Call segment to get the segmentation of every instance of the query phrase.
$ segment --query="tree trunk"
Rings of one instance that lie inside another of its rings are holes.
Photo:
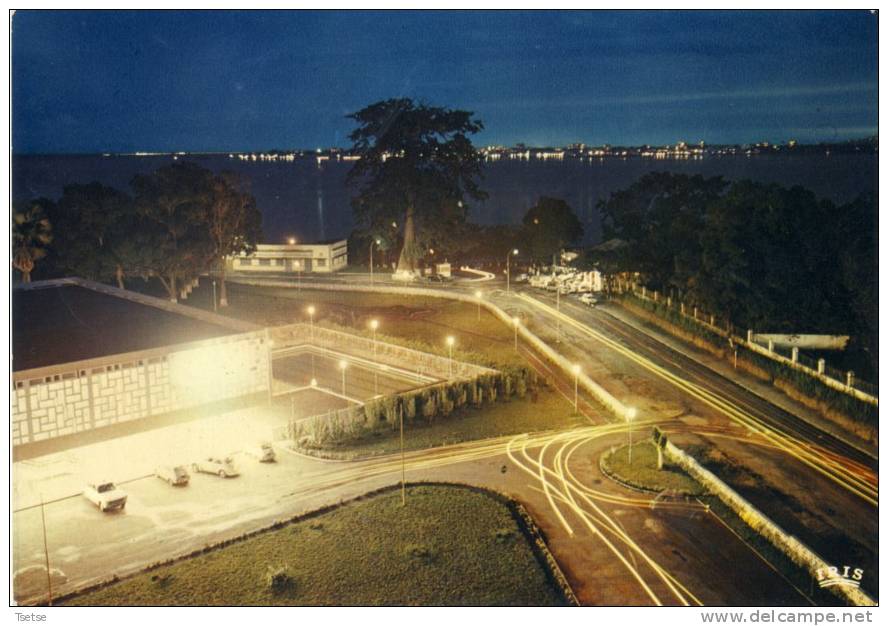
[[[176,277],[174,273],[170,273],[169,277],[169,281],[165,280],[162,275],[157,275],[166,289],[168,293],[170,301],[175,303],[178,302],[178,296],[176,288]]]
[[[30,283],[31,281],[31,271],[21,270],[22,274],[22,282],[25,283]]]
[[[224,307],[228,306],[227,295],[227,290],[225,278],[226,274],[224,260],[221,268],[220,285],[220,290],[219,307]]]
[[[414,221],[414,204],[412,200],[408,204],[405,220],[404,235],[404,240],[397,267],[397,272],[402,272],[415,273],[415,257],[416,239]]]
[[[119,289],[125,289],[124,279],[123,278],[124,274],[122,266],[118,264],[116,267],[116,278]]]

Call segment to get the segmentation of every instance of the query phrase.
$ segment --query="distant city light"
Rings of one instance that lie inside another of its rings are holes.
[[[289,245],[295,245],[297,241],[297,238],[290,236],[287,241]]]

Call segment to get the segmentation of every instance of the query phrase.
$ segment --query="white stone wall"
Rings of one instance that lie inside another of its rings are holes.
[[[11,430],[13,445],[34,442],[213,402],[267,391],[269,382],[267,346],[264,332],[252,332],[190,344],[185,348],[158,355],[156,351],[121,355],[118,362],[96,366],[95,361],[40,369],[38,378],[19,371],[14,375],[11,405]]]

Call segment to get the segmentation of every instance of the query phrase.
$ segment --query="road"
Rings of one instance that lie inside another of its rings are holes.
[[[799,604],[806,599],[703,508],[693,502],[658,502],[654,496],[635,494],[600,478],[589,458],[590,444],[598,439],[605,449],[625,436],[620,425],[605,425],[564,432],[495,439],[406,454],[406,479],[467,482],[504,492],[524,502],[542,528],[558,561],[585,604]],[[186,488],[175,488],[151,477],[126,484],[130,499],[124,512],[101,514],[80,496],[45,506],[49,558],[56,594],[115,575],[119,576],[224,539],[399,481],[402,461],[396,456],[358,462],[326,462],[282,452],[277,463],[244,465],[241,477],[225,479],[198,474]],[[14,567],[17,598],[22,602],[46,596],[40,507],[14,514]],[[730,572],[723,565],[732,562]]]
[[[583,367],[583,371],[624,403],[638,407],[640,416],[657,416],[665,430],[703,424],[718,428],[739,427],[741,435],[725,437],[710,434],[681,437],[675,442],[713,456],[720,463],[709,467],[794,536],[798,536],[827,561],[864,567],[868,573],[864,586],[870,594],[877,594],[878,574],[877,458],[810,424],[818,419],[808,410],[771,388],[730,375],[725,376],[704,363],[707,355],[686,348],[678,351],[667,346],[670,342],[650,329],[641,332],[639,324],[628,324],[605,312],[609,305],[591,309],[566,296],[560,298],[561,311],[556,311],[554,295],[516,283],[508,294],[500,280],[477,283],[455,279],[446,288],[471,294],[480,287],[488,299],[511,315],[518,315],[526,326],[556,350]],[[551,377],[567,396],[573,381],[551,368]],[[356,276],[346,282],[367,282]],[[758,446],[760,438],[770,446]]]
[[[485,285],[486,295],[510,312],[520,313],[539,335],[592,372],[617,372],[614,380],[598,380],[623,397],[632,396],[643,410],[638,424],[609,424],[590,400],[581,398],[581,407],[595,424],[572,431],[503,438],[409,453],[404,457],[407,479],[467,482],[505,492],[525,504],[546,535],[549,546],[584,604],[806,604],[805,590],[796,589],[698,502],[670,502],[626,490],[602,477],[597,465],[600,453],[625,440],[627,428],[648,429],[655,423],[692,442],[704,442],[743,462],[777,466],[781,473],[767,476],[772,483],[798,480],[797,490],[817,494],[821,511],[834,506],[835,526],[853,521],[851,533],[866,538],[876,517],[870,505],[846,485],[872,486],[871,468],[839,444],[821,438],[740,388],[735,389],[689,359],[669,352],[596,312],[564,304],[571,318],[561,318],[515,294],[505,294]],[[186,488],[174,489],[150,477],[127,484],[130,500],[124,513],[102,515],[79,496],[45,506],[49,559],[57,594],[115,574],[120,575],[303,512],[347,499],[400,480],[401,462],[397,456],[358,462],[329,462],[283,453],[275,465],[246,465],[241,477],[226,480],[200,475]],[[45,598],[46,584],[40,507],[15,512],[13,542],[16,595],[21,600]],[[546,364],[534,359],[565,396],[572,392],[572,381]],[[858,478],[845,484],[826,475],[837,468],[853,469]],[[823,457],[820,473],[801,461]],[[305,363],[293,365],[294,376],[305,378]],[[363,374],[362,392],[369,392],[367,373]],[[563,332],[560,343],[555,331],[560,320]],[[801,511],[818,507],[808,499]],[[449,288],[472,289],[470,283]]]
[[[556,311],[554,299],[538,291],[526,293],[492,296],[497,303],[523,315],[536,333],[549,339],[565,355],[600,375],[595,380],[620,398],[630,397],[643,408],[641,415],[659,416],[667,433],[674,424],[742,427],[746,440],[765,439],[770,448],[750,447],[744,439],[697,436],[676,440],[682,443],[714,449],[729,462],[727,468],[750,468],[747,472],[722,477],[787,530],[799,537],[829,562],[856,561],[872,575],[865,586],[870,593],[877,594],[878,567],[877,460],[861,450],[821,430],[718,373],[598,308],[593,309],[561,297],[560,314]],[[563,337],[556,345],[559,321]]]

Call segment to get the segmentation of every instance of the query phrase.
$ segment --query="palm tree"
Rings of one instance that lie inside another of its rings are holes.
[[[22,274],[22,281],[26,283],[31,282],[31,273],[35,266],[36,261],[46,256],[48,246],[52,240],[51,224],[40,201],[33,201],[24,211],[15,211],[13,215],[13,258],[12,263],[14,268],[19,270]]]

